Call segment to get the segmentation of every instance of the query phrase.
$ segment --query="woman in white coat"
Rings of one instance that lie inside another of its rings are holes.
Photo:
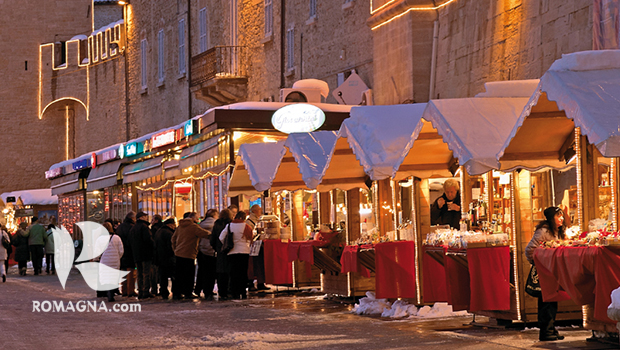
[[[124,249],[121,238],[115,234],[111,224],[106,222],[102,225],[107,229],[110,234],[110,238],[108,246],[101,256],[100,263],[116,270],[120,270],[120,260],[124,252]],[[118,274],[114,272],[110,273],[100,270],[100,283],[103,285],[115,283],[118,281]],[[107,292],[108,302],[114,302],[114,294],[115,290],[109,290]]]
[[[0,228],[0,274],[2,278],[2,283],[6,282],[6,278],[5,261],[6,260],[8,259],[8,255],[7,250],[2,243],[2,241],[9,242],[10,245],[10,238],[7,232]]]
[[[234,245],[227,255],[230,265],[230,289],[233,299],[243,299],[247,298],[246,289],[248,276],[248,264],[250,249],[250,245],[252,238],[252,229],[245,223],[246,215],[243,211],[239,211],[236,215],[234,220],[224,228],[220,234],[220,241],[224,242],[225,238],[229,231],[233,234],[233,239]]]

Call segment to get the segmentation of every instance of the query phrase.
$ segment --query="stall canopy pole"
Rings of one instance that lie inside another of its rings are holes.
[[[395,181],[391,177],[390,180],[390,184],[392,201],[393,227],[393,228],[395,232],[394,238],[395,236],[395,240],[400,240],[400,234],[398,228],[398,212],[396,204],[396,202]]]
[[[420,273],[419,265],[420,263],[420,252],[421,246],[420,241],[418,238],[418,231],[417,212],[418,202],[416,196],[416,186],[418,186],[419,182],[415,181],[415,178],[412,178],[412,186],[410,187],[411,201],[411,223],[414,237],[415,251],[415,260],[416,282],[416,300],[418,305],[422,304],[421,303],[421,296]]]

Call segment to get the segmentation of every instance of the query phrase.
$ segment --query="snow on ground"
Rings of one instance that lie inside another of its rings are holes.
[[[469,314],[465,311],[452,312],[452,306],[445,303],[435,303],[432,307],[428,306],[424,306],[418,309],[415,305],[412,305],[403,300],[398,300],[391,304],[387,299],[376,299],[374,292],[367,292],[365,297],[360,300],[358,305],[357,303],[351,312],[360,315],[381,315],[381,317],[398,318],[435,318],[459,316],[465,316]]]

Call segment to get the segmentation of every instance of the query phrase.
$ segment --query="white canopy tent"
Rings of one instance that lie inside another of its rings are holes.
[[[620,155],[620,50],[600,50],[579,52],[565,55],[555,62],[543,76],[498,155],[502,170],[511,170],[519,167],[532,170],[548,167],[559,169],[566,168],[566,152],[572,145],[574,138],[574,128],[579,127],[582,134],[587,136],[590,143],[594,144],[604,157],[616,157]]]
[[[491,82],[485,84],[486,92],[478,94],[475,98],[468,98],[437,100],[430,101],[423,115],[424,119],[431,122],[458,160],[460,165],[464,165],[469,175],[479,175],[495,169],[499,169],[500,165],[496,157],[499,151],[507,140],[528,100],[538,85],[538,80],[524,80],[520,81]]]
[[[8,192],[2,193],[0,197],[5,204],[8,197],[15,197],[17,203],[24,205],[58,205],[58,198],[56,195],[52,195],[51,189],[34,189],[32,190],[27,190]]]

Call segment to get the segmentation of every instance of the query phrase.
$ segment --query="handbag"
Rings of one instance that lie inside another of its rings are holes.
[[[8,251],[10,247],[10,240],[6,238],[6,237],[2,231],[0,231],[0,234],[2,238],[2,246]]]
[[[250,252],[249,256],[255,257],[259,256],[260,250],[262,246],[262,240],[257,240],[253,242],[252,243],[250,247]]]
[[[535,265],[532,265],[530,272],[526,281],[525,288],[525,292],[531,296],[537,298],[542,298],[542,293],[540,285],[537,271]]]
[[[228,254],[234,247],[234,235],[232,231],[230,229],[230,223],[228,226],[228,231],[224,239],[221,251],[224,254]]]

